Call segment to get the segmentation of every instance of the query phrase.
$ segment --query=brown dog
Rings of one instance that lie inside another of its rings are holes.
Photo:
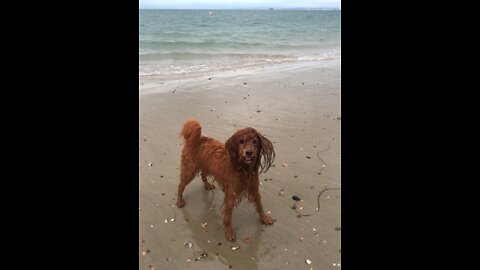
[[[238,131],[231,137],[224,144],[209,137],[201,136],[201,126],[197,120],[188,120],[184,125],[181,135],[184,139],[184,147],[182,153],[180,183],[178,189],[178,196],[176,205],[180,208],[184,206],[185,202],[182,195],[185,188],[199,172],[206,188],[214,190],[215,186],[207,181],[207,176],[213,176],[225,194],[223,212],[226,238],[231,241],[236,241],[232,226],[232,213],[234,206],[240,202],[243,197],[247,197],[249,202],[253,202],[260,217],[261,222],[269,225],[274,223],[274,219],[264,213],[259,190],[259,173],[266,172],[274,161],[275,155],[272,143],[253,128],[246,128]]]

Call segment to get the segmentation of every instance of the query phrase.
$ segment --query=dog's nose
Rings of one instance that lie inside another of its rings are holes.
[[[247,150],[246,153],[247,156],[251,156],[253,153],[253,151],[251,150]]]

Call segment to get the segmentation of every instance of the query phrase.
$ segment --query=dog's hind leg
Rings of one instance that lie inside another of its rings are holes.
[[[176,204],[178,208],[182,208],[185,204],[185,202],[183,198],[183,192],[185,188],[194,178],[197,171],[196,171],[195,167],[191,165],[191,163],[182,158],[181,167],[180,184],[179,182],[177,200]]]
[[[204,183],[205,189],[207,190],[211,190],[215,189],[215,186],[212,184],[208,182],[207,175],[203,172],[201,172],[201,176],[202,180]]]

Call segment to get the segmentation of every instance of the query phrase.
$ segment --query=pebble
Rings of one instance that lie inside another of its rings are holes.
[[[300,201],[301,199],[299,196],[295,195],[294,196],[293,194],[292,199],[296,201]]]

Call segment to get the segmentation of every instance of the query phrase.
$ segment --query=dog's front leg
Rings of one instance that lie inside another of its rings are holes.
[[[261,221],[263,224],[270,225],[274,223],[275,221],[276,220],[266,214],[265,213],[261,202],[261,198],[259,190],[259,188],[257,187],[253,194],[254,202]]]
[[[236,236],[235,235],[232,226],[232,214],[234,206],[236,200],[234,192],[227,190],[225,191],[224,206],[224,216],[225,234],[226,238],[230,241],[235,241]]]

